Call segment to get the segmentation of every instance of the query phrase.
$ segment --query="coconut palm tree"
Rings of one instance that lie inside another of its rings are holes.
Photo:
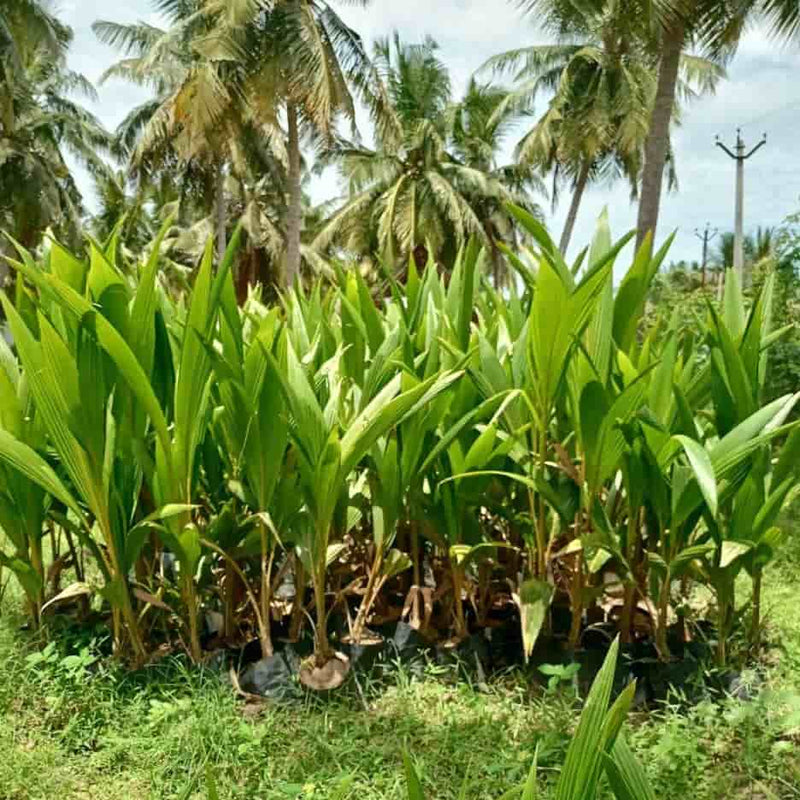
[[[54,58],[59,59],[65,54],[69,44],[70,34],[68,28],[60,23],[49,7],[49,3],[38,0],[5,0],[0,9],[0,82],[3,88],[3,105],[2,118],[5,125],[9,127],[9,114],[14,113],[10,103],[10,89],[18,78],[24,74],[27,53],[38,48],[46,49]]]
[[[765,21],[773,35],[786,39],[796,36],[800,27],[800,5],[794,0],[744,0],[734,3],[711,0],[690,0],[684,3],[673,0],[659,0],[653,4],[659,33],[657,90],[652,108],[645,153],[637,225],[637,240],[640,244],[648,232],[655,234],[659,211],[664,169],[668,154],[669,129],[678,90],[678,75],[682,53],[694,46],[717,58],[731,58],[741,36],[751,22]],[[528,6],[538,5],[538,0],[528,0]]]
[[[751,253],[754,262],[759,262],[771,257],[775,254],[775,228],[768,226],[758,226],[755,232],[749,236]]]
[[[256,124],[244,99],[245,68],[225,28],[225,10],[200,0],[159,4],[169,23],[164,29],[145,23],[125,24],[100,20],[94,23],[93,29],[100,40],[121,50],[125,56],[105,72],[101,80],[121,78],[152,89],[155,96],[130,112],[117,129],[118,150],[128,161],[133,174],[147,178],[162,171],[180,175],[181,184],[192,187],[194,196],[203,197],[203,204],[214,217],[218,257],[225,252],[227,227],[225,181],[233,159],[232,150],[243,129]]]
[[[593,2],[578,5],[556,1],[546,5],[545,28],[558,37],[558,43],[521,48],[501,54],[489,60],[482,69],[514,74],[515,86],[506,103],[530,114],[541,92],[553,93],[549,105],[521,141],[516,152],[521,163],[532,164],[553,175],[553,203],[557,202],[559,183],[569,183],[573,195],[560,242],[560,250],[566,253],[585,189],[590,183],[627,178],[633,197],[637,194],[649,118],[656,87],[654,72],[656,63],[650,31],[626,4]],[[712,89],[722,73],[719,67],[699,57],[682,56],[680,86],[683,99]],[[674,160],[670,160],[670,182],[675,183]]]
[[[285,200],[280,232],[285,252],[287,282],[291,284],[300,270],[303,197],[301,138],[331,142],[340,117],[355,124],[355,109],[350,87],[365,78],[369,63],[360,39],[324,0],[281,0],[274,2],[197,0],[163,4],[171,25],[166,31],[145,24],[125,25],[107,22],[95,22],[95,30],[102,40],[134,55],[113,66],[104,77],[120,76],[155,88],[156,98],[133,110],[119,128],[120,142],[130,151],[133,166],[146,169],[180,166],[202,180],[206,193],[213,198],[219,253],[225,249],[226,174],[240,184],[266,176],[264,145],[283,165]]]
[[[489,122],[500,100],[489,88],[473,84],[461,103],[453,103],[449,71],[437,54],[437,43],[429,37],[419,44],[406,44],[397,35],[375,43],[373,59],[376,75],[367,97],[376,135],[374,148],[341,139],[325,158],[324,163],[337,163],[349,192],[315,240],[315,246],[324,251],[332,247],[360,254],[378,252],[391,264],[396,256],[414,256],[419,266],[426,263],[429,253],[446,262],[471,234],[488,244],[498,238],[511,224],[501,207],[511,199],[527,205],[531,202],[523,189],[536,183],[529,171],[497,166],[495,153],[506,127],[501,117]]]
[[[98,202],[98,210],[92,215],[89,225],[90,230],[99,241],[107,241],[117,231],[124,248],[141,251],[156,234],[157,223],[148,196],[148,186],[142,183],[133,185],[125,171],[108,169],[96,175],[94,181],[95,194]]]
[[[768,226],[764,227],[760,226],[754,232],[744,237],[743,246],[746,268],[751,271],[759,264],[771,259],[775,253],[775,229]],[[735,236],[733,232],[723,232],[720,237],[716,248],[712,256],[712,265],[721,272],[732,267],[733,263],[734,246]]]
[[[481,171],[502,185],[514,199],[515,204],[538,215],[538,206],[530,199],[533,194],[545,194],[545,187],[534,166],[529,163],[498,164],[497,155],[517,121],[517,115],[503,112],[507,108],[508,91],[502,87],[481,83],[472,78],[463,97],[449,109],[449,134],[453,153],[460,162],[472,169]],[[506,262],[500,255],[499,242],[511,242],[516,236],[516,219],[510,212],[500,195],[477,193],[473,196],[467,195],[467,199],[481,222],[489,245],[494,284],[499,287],[507,280]]]
[[[110,147],[111,140],[97,119],[74,99],[76,95],[94,99],[94,89],[83,76],[66,68],[66,53],[72,40],[72,31],[47,13],[42,4],[19,1],[0,11],[0,109],[0,224],[27,248],[34,248],[43,230],[50,228],[66,242],[75,243],[79,236],[83,212],[82,197],[66,159],[67,153],[94,175],[106,167],[99,154]]]
[[[281,145],[286,171],[286,210],[284,226],[287,284],[291,285],[299,275],[302,257],[303,199],[303,163],[301,144],[304,140],[316,146],[329,147],[335,139],[338,123],[345,120],[355,133],[355,109],[353,90],[362,91],[373,71],[359,35],[348,27],[326,0],[277,0],[273,3],[254,3],[249,0],[234,0],[230,5],[231,32],[246,60],[250,86],[248,96],[258,118],[267,120],[276,126],[280,115],[285,123],[285,136]]]

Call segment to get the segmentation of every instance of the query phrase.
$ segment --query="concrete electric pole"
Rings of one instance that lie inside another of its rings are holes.
[[[726,154],[736,161],[736,190],[735,211],[734,260],[733,266],[740,280],[740,284],[744,286],[743,214],[744,188],[744,161],[748,159],[766,143],[766,133],[762,138],[749,152],[745,153],[745,145],[741,137],[741,129],[737,129],[737,137],[734,153],[716,136],[716,145],[722,149]]]
[[[701,286],[704,288],[706,284],[706,271],[708,256],[708,244],[718,234],[718,229],[711,230],[710,223],[707,222],[705,227],[702,233],[699,229],[695,229],[695,235],[703,242],[702,250],[701,273]]]

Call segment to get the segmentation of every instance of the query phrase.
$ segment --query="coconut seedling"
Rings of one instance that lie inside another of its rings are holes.
[[[208,242],[199,266],[184,318],[176,310],[172,318],[174,384],[170,387],[171,395],[164,398],[172,412],[169,436],[157,438],[154,457],[149,463],[147,478],[157,505],[183,509],[168,518],[158,534],[165,546],[176,556],[179,566],[180,590],[183,602],[191,657],[198,662],[202,656],[199,634],[199,605],[196,583],[196,574],[203,553],[201,519],[196,519],[194,513],[198,497],[198,453],[211,420],[212,358],[206,343],[218,335],[219,317],[226,286],[230,286],[229,271],[238,246],[239,233],[237,229],[215,274],[213,267],[213,244]]]
[[[480,381],[484,395],[489,387],[493,392],[519,390],[520,396],[503,415],[508,432],[521,446],[508,450],[519,471],[497,473],[526,487],[530,529],[525,535],[529,573],[520,584],[519,592],[525,654],[530,655],[546,616],[552,594],[549,576],[552,545],[560,529],[558,513],[547,499],[554,446],[558,439],[555,426],[566,389],[566,377],[582,334],[592,318],[604,288],[609,280],[614,258],[630,237],[623,238],[595,261],[578,281],[575,277],[583,257],[570,269],[542,225],[524,210],[511,206],[510,210],[538,247],[528,253],[535,266],[531,268],[515,254],[509,254],[511,262],[530,285],[531,299],[528,321],[506,356],[506,366],[485,345],[479,350],[485,371]]]
[[[70,509],[96,557],[105,582],[101,593],[111,604],[115,646],[120,653],[126,639],[135,661],[141,662],[145,656],[145,646],[131,600],[128,575],[144,540],[135,530],[136,512],[143,474],[134,455],[137,426],[133,408],[140,402],[147,410],[157,433],[166,438],[166,422],[138,359],[109,317],[116,317],[116,326],[144,324],[141,305],[135,302],[129,307],[124,281],[99,250],[93,247],[90,267],[85,275],[70,269],[63,280],[58,269],[45,273],[23,250],[16,268],[37,288],[42,296],[33,331],[6,296],[1,299],[40,419],[75,492],[74,496],[36,454],[16,439],[4,441],[4,460],[20,471],[20,448],[26,448],[31,467],[21,471]],[[72,287],[85,282],[90,301]],[[103,548],[94,543],[93,530],[98,532]]]
[[[625,239],[612,243],[605,219],[588,251],[568,266],[536,221],[516,211],[532,246],[509,256],[525,285],[500,294],[484,284],[481,248],[470,242],[448,273],[432,261],[420,275],[411,263],[405,284],[389,280],[390,296],[379,299],[354,270],[291,292],[269,307],[252,297],[239,308],[230,274],[237,238],[216,270],[208,247],[189,287],[176,294],[159,280],[161,248],[157,239],[142,266],[118,257],[119,247],[90,243],[84,260],[53,244],[39,264],[21,249],[16,296],[3,302],[16,350],[0,345],[0,518],[4,570],[17,573],[34,614],[46,602],[44,533],[70,531],[96,565],[111,612],[116,650],[141,663],[149,649],[144,622],[156,607],[166,640],[181,639],[194,659],[204,658],[198,612],[222,602],[228,643],[255,628],[265,657],[273,651],[271,619],[290,612],[288,594],[274,595],[283,578],[295,580],[290,637],[304,620],[314,628],[314,657],[302,667],[309,686],[335,686],[348,670],[334,650],[330,616],[348,596],[361,594],[351,631],[355,641],[369,639],[372,611],[390,606],[389,590],[411,583],[404,611],[431,636],[455,641],[475,629],[506,622],[500,605],[518,602],[526,654],[546,625],[554,590],[569,597],[574,621],[567,645],[580,644],[584,617],[620,604],[622,639],[632,638],[634,609],[647,608],[659,654],[668,659],[667,633],[676,599],[698,581],[714,590],[722,643],[738,615],[733,588],[744,570],[752,578],[752,640],[758,640],[760,578],[780,543],[779,512],[796,485],[799,437],[788,421],[797,399],[791,395],[763,405],[764,354],[780,334],[769,325],[769,279],[749,310],[731,277],[722,306],[687,328],[674,321],[647,332],[641,326],[647,287],[665,252],[641,247],[616,293],[610,273]]]
[[[44,526],[48,500],[47,491],[39,484],[4,462],[0,465],[0,525],[13,549],[10,553],[0,550],[0,564],[11,572],[22,587],[28,602],[30,617],[34,626],[38,625],[44,598],[46,575],[42,543],[45,531]],[[13,446],[14,439],[40,454],[44,452],[46,436],[36,416],[29,390],[19,363],[4,338],[0,337],[0,436]]]
[[[341,351],[317,373],[309,375],[288,338],[284,334],[278,344],[278,357],[269,357],[280,379],[290,418],[290,435],[306,503],[307,524],[302,545],[306,552],[316,609],[314,661],[301,672],[301,679],[311,687],[339,685],[347,672],[346,662],[332,650],[328,633],[328,609],[326,599],[326,582],[328,567],[342,553],[344,546],[334,525],[338,508],[346,507],[350,476],[377,441],[405,418],[430,402],[461,376],[458,372],[443,373],[422,381],[400,370],[370,398],[365,398],[351,410],[346,403],[347,380],[343,374]]]
[[[257,617],[262,654],[265,659],[274,655],[270,628],[273,568],[281,537],[271,514],[273,497],[284,470],[284,457],[288,442],[288,419],[279,379],[268,356],[273,350],[280,324],[278,308],[246,320],[250,305],[241,316],[237,308],[232,278],[229,272],[221,299],[220,332],[221,346],[218,352],[211,341],[206,345],[215,371],[215,385],[212,389],[212,422],[227,470],[228,485],[251,516],[239,522],[224,544],[226,568],[226,634],[231,635],[232,596],[238,576],[232,556],[235,550],[259,555],[259,607]]]

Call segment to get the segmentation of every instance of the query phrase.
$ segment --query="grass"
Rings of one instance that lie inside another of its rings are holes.
[[[126,674],[93,657],[98,644],[89,632],[62,638],[41,656],[41,644],[20,631],[14,597],[7,597],[0,623],[0,792],[1,800],[97,800],[109,798],[206,798],[205,770],[210,766],[220,798],[356,798],[384,800],[403,797],[401,752],[404,745],[413,754],[430,798],[455,798],[467,776],[467,798],[496,798],[523,779],[538,743],[542,777],[549,785],[565,753],[578,707],[567,694],[534,692],[517,675],[475,687],[440,669],[420,680],[395,664],[358,692],[354,687],[326,701],[309,697],[291,706],[246,707],[213,672],[191,670],[178,658],[136,675]],[[724,697],[687,708],[678,698],[658,711],[633,715],[628,735],[662,798],[694,797],[698,800],[789,800],[800,797],[800,618],[797,612],[797,576],[800,572],[800,543],[768,575],[764,591],[773,646],[764,662],[744,676],[759,680],[757,695],[750,703]]]

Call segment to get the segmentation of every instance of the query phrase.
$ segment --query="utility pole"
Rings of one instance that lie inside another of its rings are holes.
[[[733,266],[740,280],[740,284],[744,287],[743,218],[744,188],[744,161],[748,159],[767,142],[767,138],[765,133],[762,138],[749,152],[745,153],[745,145],[741,136],[741,129],[737,127],[737,137],[734,153],[717,136],[715,142],[726,154],[736,161],[736,188],[735,211],[734,254],[734,261]]]
[[[718,229],[714,227],[713,232],[710,228],[710,223],[707,222],[702,234],[698,229],[695,229],[695,234],[703,243],[702,251],[701,272],[701,287],[704,288],[706,284],[706,269],[708,253],[708,244],[718,234]]]

